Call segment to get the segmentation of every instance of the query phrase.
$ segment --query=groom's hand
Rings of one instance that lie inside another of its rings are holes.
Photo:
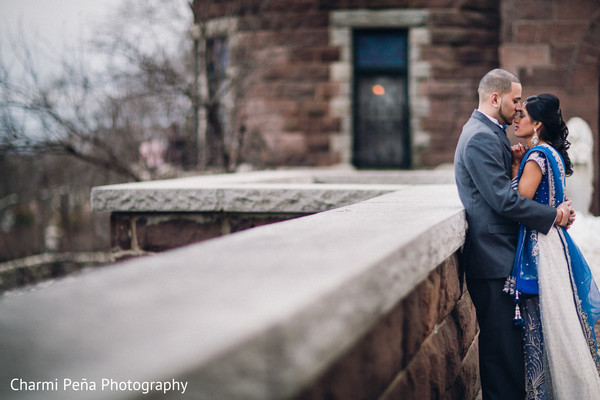
[[[568,208],[570,208],[569,221],[566,228],[569,229],[569,228],[574,222],[576,218],[576,214],[575,210],[571,207]],[[569,204],[570,206],[572,202],[571,199],[567,199],[568,202],[569,200]]]
[[[572,203],[571,199],[567,199],[566,201],[560,204],[557,208],[557,215],[555,220],[555,224],[569,229],[575,220],[576,216],[575,210],[571,207]]]

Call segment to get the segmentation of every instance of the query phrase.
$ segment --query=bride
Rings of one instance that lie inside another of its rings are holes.
[[[548,399],[559,400],[600,398],[600,358],[598,354],[594,325],[600,317],[600,293],[584,258],[566,230],[555,225],[546,236],[521,225],[517,252],[512,273],[503,290],[515,297],[515,324],[522,326],[524,344],[527,399]],[[550,93],[527,98],[520,115],[515,120],[515,135],[525,140],[530,149],[526,154],[522,145],[513,146],[514,161],[513,166],[513,185],[521,195],[555,207],[565,200],[565,177],[572,174],[572,165],[567,152],[570,144],[567,140],[568,130],[562,118],[559,99]]]

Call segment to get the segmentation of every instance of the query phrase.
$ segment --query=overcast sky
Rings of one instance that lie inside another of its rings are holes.
[[[10,37],[16,33],[20,25],[28,37],[39,36],[56,43],[68,42],[73,43],[79,38],[85,37],[90,34],[91,28],[97,20],[102,20],[107,13],[116,6],[120,4],[122,0],[0,0],[0,35],[3,46]]]
[[[10,42],[18,44],[18,52],[22,54],[23,44],[32,51],[32,62],[37,70],[51,71],[52,65],[60,65],[55,62],[68,54],[67,58],[85,56],[85,62],[101,67],[102,63],[95,53],[88,52],[92,37],[108,26],[109,18],[117,15],[122,16],[123,7],[129,0],[0,0],[0,56],[13,72],[22,68],[20,62],[15,60],[14,51]],[[145,37],[153,45],[159,42],[169,42],[174,39],[178,41],[185,36],[191,20],[191,15],[187,0],[149,0],[143,3],[151,9],[153,5],[166,8],[156,16],[176,25],[179,31],[174,34],[170,31],[158,34],[161,29],[167,29],[162,21],[145,22],[138,19],[129,28],[128,34],[133,33],[132,29],[143,29]],[[178,47],[176,41],[171,48]],[[17,56],[18,60],[22,60],[24,56]],[[180,16],[173,19],[173,15]]]

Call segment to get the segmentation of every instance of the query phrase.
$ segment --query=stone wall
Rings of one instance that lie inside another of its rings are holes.
[[[442,183],[452,178],[448,173],[362,173],[310,171],[257,174],[247,174],[244,182],[232,183],[240,177],[226,176],[111,186],[94,190],[94,205],[118,204],[132,212],[135,204],[175,210],[193,199],[206,207],[237,193],[254,191],[254,206],[242,200],[238,207],[269,207],[272,192],[288,193],[293,197],[279,203],[292,207],[330,203],[354,193],[365,198],[300,218],[266,225],[146,257],[139,257],[26,290],[6,293],[0,300],[0,396],[4,399],[87,399],[145,398],[236,399],[250,400],[327,398],[343,400],[372,398],[399,399],[474,399],[478,390],[475,313],[465,288],[463,274],[456,259],[464,240],[467,222],[454,185]],[[101,389],[103,378],[119,382],[186,382],[186,391],[144,392],[133,389]],[[57,390],[13,390],[9,384],[15,377],[30,382],[57,382]],[[64,379],[86,383],[88,389],[63,388]],[[304,192],[301,202],[294,201],[301,188]],[[260,190],[267,194],[261,204]],[[415,184],[415,178],[430,184]]]
[[[267,165],[315,165],[350,164],[352,157],[353,80],[351,30],[355,28],[401,28],[409,31],[409,99],[412,167],[430,167],[450,162],[463,124],[477,106],[477,87],[480,79],[488,70],[500,66],[516,73],[524,84],[524,95],[551,91],[561,98],[565,120],[580,116],[591,126],[597,144],[599,122],[600,10],[599,2],[590,0],[558,1],[535,0],[525,3],[515,0],[470,0],[458,2],[447,0],[289,0],[264,3],[227,1],[216,4],[202,0],[194,0],[196,19],[227,17],[236,21],[235,27],[223,31],[232,37],[232,47],[243,50],[241,58],[253,61],[244,65],[249,75],[235,106],[247,132],[261,138],[261,145],[245,153],[259,149],[254,160]],[[595,195],[592,212],[599,214],[599,147],[594,146]],[[206,11],[205,4],[213,5]]]
[[[158,252],[240,231],[262,225],[283,221],[301,216],[308,215],[307,213],[265,213],[255,212],[251,213],[229,212],[163,212],[159,213],[141,212],[116,212],[111,214],[111,249],[117,258],[121,252],[124,255],[151,252]]]
[[[196,0],[194,6],[197,23],[209,14],[215,21],[222,17],[234,17],[236,28],[225,31],[232,37],[232,66],[244,60],[248,83],[239,94],[237,116],[243,119],[246,132],[260,135],[264,141],[260,156],[266,165],[299,165],[322,166],[350,162],[352,147],[352,45],[348,31],[357,28],[405,28],[409,30],[409,73],[410,125],[413,167],[429,167],[452,161],[455,145],[463,125],[477,105],[476,88],[484,73],[498,66],[499,20],[498,2],[486,0],[463,0],[458,8],[454,1],[424,0],[413,1],[399,0],[340,1],[330,0],[300,0],[272,1],[264,8],[259,1],[240,3],[234,1],[220,2],[207,9],[208,1]]]
[[[598,137],[600,100],[600,4],[596,1],[583,0],[565,1],[533,1],[524,3],[516,0],[506,0],[501,2],[503,22],[500,55],[501,66],[517,74],[522,81],[524,97],[541,93],[553,93],[560,98],[565,122],[574,117],[580,117],[588,123],[593,131],[594,143],[598,143]],[[593,198],[592,211],[596,214],[600,213],[599,204],[598,178],[600,170],[598,147],[596,144],[594,151],[595,194]]]
[[[429,7],[430,15],[428,26],[430,30],[431,42],[420,51],[423,61],[432,65],[429,78],[418,86],[429,100],[429,112],[422,122],[422,129],[430,133],[430,141],[422,151],[422,161],[415,166],[430,167],[453,161],[457,141],[464,124],[478,104],[477,89],[481,77],[490,70],[498,66],[498,52],[500,19],[498,11],[499,1],[474,0],[461,2],[460,7],[456,7],[456,2],[422,1],[424,7]]]
[[[92,193],[92,205],[95,211],[111,211],[111,246],[115,257],[161,251],[267,224],[283,221],[358,202],[396,190],[408,184],[453,183],[452,171],[368,172],[361,173],[339,170],[314,169],[310,170],[242,173],[231,175],[217,175],[175,180],[96,187]]]
[[[435,270],[392,310],[378,321],[374,327],[337,361],[315,382],[293,399],[297,400],[354,399],[408,400],[421,399],[475,399],[480,388],[478,365],[477,325],[472,303],[466,288],[463,272],[458,264],[455,254]]]

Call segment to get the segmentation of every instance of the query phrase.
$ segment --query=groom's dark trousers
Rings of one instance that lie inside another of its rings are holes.
[[[501,292],[504,284],[504,279],[474,279],[467,281],[468,290],[476,308],[478,322],[480,327],[479,340],[479,353],[480,373],[484,399],[525,399],[525,384],[524,357],[521,330],[513,326],[514,304],[512,298],[506,295],[498,296]]]
[[[480,329],[479,340],[480,366],[483,400],[511,400],[524,399],[524,378],[523,349],[520,331],[511,326],[514,312],[513,299],[502,292],[504,280],[511,272],[515,255],[519,223],[546,234],[552,226],[556,217],[556,209],[517,195],[517,191],[511,188],[511,165],[512,159],[511,146],[504,130],[476,109],[465,125],[458,142],[454,159],[455,175],[459,196],[465,209],[468,226],[461,262],[465,269],[468,289],[476,309]]]

